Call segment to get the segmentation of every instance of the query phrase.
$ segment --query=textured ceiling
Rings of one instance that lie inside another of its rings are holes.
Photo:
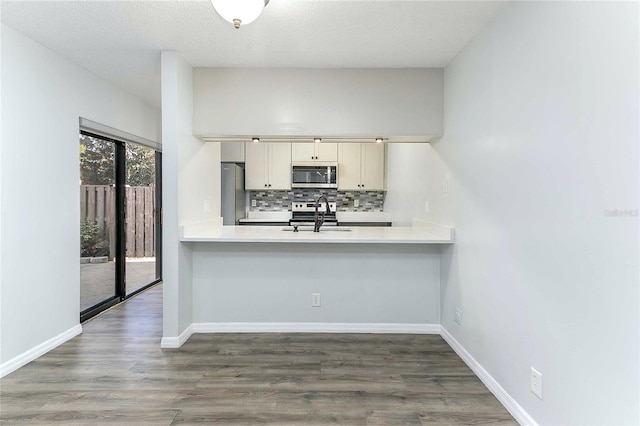
[[[506,1],[498,1],[316,0],[272,0],[255,22],[237,30],[217,15],[209,0],[133,1],[1,1],[0,16],[2,22],[115,84],[155,105],[160,106],[160,50],[177,50],[185,60],[197,67],[394,68],[429,67],[443,67],[506,5]]]

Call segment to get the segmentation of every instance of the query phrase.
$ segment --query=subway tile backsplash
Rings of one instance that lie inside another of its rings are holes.
[[[299,189],[297,188],[289,191],[249,191],[249,196],[250,200],[249,207],[250,211],[262,211],[266,212],[275,211],[291,211],[291,202],[298,201],[309,201],[316,200],[321,194],[325,194],[328,198],[330,202],[336,202],[338,211],[369,212],[383,212],[385,191],[339,191],[335,189]],[[360,205],[356,208],[353,201],[357,199]],[[253,204],[254,199],[256,203],[255,208]]]

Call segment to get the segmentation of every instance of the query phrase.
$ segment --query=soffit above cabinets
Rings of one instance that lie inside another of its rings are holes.
[[[342,140],[349,139],[359,142],[382,137],[391,142],[427,142],[441,136],[443,131],[443,109],[444,73],[442,68],[407,69],[230,69],[196,68],[193,73],[193,135],[222,140],[249,138],[296,140],[317,138]]]

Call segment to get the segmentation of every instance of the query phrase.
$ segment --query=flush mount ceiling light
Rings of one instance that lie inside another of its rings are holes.
[[[258,138],[252,138],[252,142],[255,143],[259,143],[260,141],[260,139]]]
[[[383,141],[383,139],[381,138],[376,138],[375,141],[377,143],[382,143]]]
[[[321,142],[321,138],[314,138],[314,142],[316,143],[320,143]]]
[[[234,26],[237,30],[241,25],[249,24],[259,17],[263,9],[269,2],[269,0],[211,0],[213,7],[220,16],[227,21],[234,24]]]

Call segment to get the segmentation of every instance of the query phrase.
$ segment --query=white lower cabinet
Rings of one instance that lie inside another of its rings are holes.
[[[383,144],[361,143],[340,143],[338,146],[338,160],[339,164],[338,177],[338,189],[345,191],[381,191],[385,189],[385,147]]]
[[[245,144],[245,190],[291,190],[291,143],[254,143],[253,142]]]

